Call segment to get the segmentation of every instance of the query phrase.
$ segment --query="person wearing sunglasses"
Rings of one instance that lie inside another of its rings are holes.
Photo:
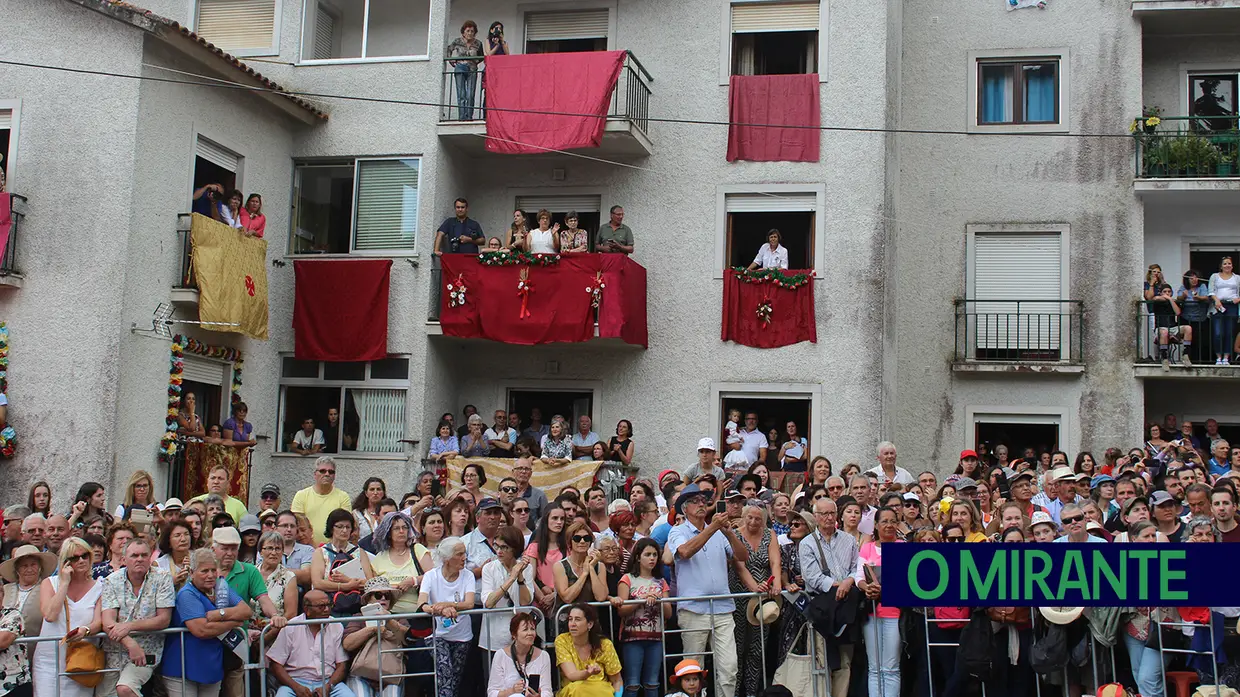
[[[102,583],[92,578],[92,552],[90,546],[79,537],[70,537],[63,542],[58,555],[59,575],[42,580],[40,591],[40,605],[44,619],[40,633],[41,637],[64,637],[66,641],[80,640],[99,632],[102,627],[100,602]],[[93,688],[83,686],[60,673],[65,670],[65,650],[52,641],[38,642],[33,654],[32,663],[35,691],[41,695],[59,694],[68,697],[91,697]]]
[[[505,510],[511,512],[514,503],[520,490],[515,479],[511,477],[506,477],[500,482],[499,489],[499,499],[501,504]]]
[[[335,486],[336,476],[336,463],[331,457],[321,456],[314,463],[314,485],[301,490],[296,493],[290,507],[291,512],[304,514],[309,520],[316,546],[327,542],[327,536],[322,533],[325,529],[328,515],[335,509],[351,510],[353,501],[349,494]]]
[[[554,568],[555,589],[562,604],[571,604],[577,602],[593,602],[606,600],[608,596],[605,569],[597,551],[592,548],[595,538],[587,523],[579,521],[570,525],[565,533],[568,541],[569,553]]]
[[[267,483],[261,488],[260,493],[259,513],[268,510],[279,512],[281,503],[280,496],[281,492],[279,486],[273,483]]]
[[[1083,510],[1078,504],[1066,504],[1061,511],[1060,520],[1063,525],[1066,534],[1055,539],[1055,543],[1106,543],[1105,539],[1089,534],[1086,528],[1086,518]]]

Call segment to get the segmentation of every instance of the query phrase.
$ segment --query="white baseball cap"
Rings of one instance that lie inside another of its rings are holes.
[[[697,447],[699,451],[703,450],[718,451],[715,442],[712,438],[707,437],[699,440]]]

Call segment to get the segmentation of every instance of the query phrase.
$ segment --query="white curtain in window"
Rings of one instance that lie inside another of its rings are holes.
[[[358,452],[394,453],[402,451],[400,441],[404,436],[404,413],[406,394],[405,390],[365,389],[349,390],[359,417],[360,425],[357,447]]]
[[[363,160],[358,162],[357,187],[356,231],[354,245],[355,250],[414,249],[417,222],[419,183],[419,161],[415,159],[396,159],[392,160]]]

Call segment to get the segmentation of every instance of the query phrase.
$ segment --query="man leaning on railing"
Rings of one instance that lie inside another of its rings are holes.
[[[144,633],[165,629],[169,625],[176,602],[171,575],[159,571],[151,572],[151,549],[149,543],[141,539],[132,539],[123,548],[125,567],[111,574],[103,581],[101,600],[103,629],[109,637],[103,644],[108,670],[96,688],[96,697],[138,697],[160,661],[164,646],[164,636]]]
[[[316,624],[296,624],[297,620],[320,620],[330,617],[332,601],[324,591],[312,590],[306,593],[303,600],[304,615],[294,618],[295,624],[286,627],[266,654],[270,671],[281,685],[275,697],[354,697],[354,693],[345,683],[349,658],[343,647],[343,625],[338,623]]]

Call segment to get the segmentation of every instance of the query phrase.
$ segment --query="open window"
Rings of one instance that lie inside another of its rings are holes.
[[[198,199],[193,201],[193,212],[210,215],[210,206],[213,201],[226,205],[226,198],[228,193],[240,187],[240,174],[242,159],[240,155],[202,136],[197,136],[194,165],[193,192],[209,184],[218,184],[223,188],[224,194],[211,198],[213,192],[208,192]]]
[[[420,158],[383,158],[297,164],[295,170],[295,192],[290,252],[294,254],[332,254],[397,252],[408,253],[416,249],[420,166]]]
[[[810,74],[818,72],[820,7],[818,2],[802,3],[736,3],[730,9],[731,47],[731,75],[769,75]]]
[[[402,453],[402,441],[405,437],[405,406],[409,384],[409,359],[401,357],[392,357],[380,361],[342,363],[307,361],[286,357],[282,360],[280,421],[278,452],[289,452],[293,436],[301,427],[303,420],[312,418],[316,429],[322,430],[327,444],[326,452]]]
[[[537,227],[537,211],[545,209],[552,214],[552,225],[558,223],[562,229],[566,227],[565,219],[568,212],[575,211],[578,215],[578,227],[587,233],[590,248],[593,252],[595,238],[601,223],[601,196],[595,195],[530,195],[532,196],[517,196],[515,208],[524,212],[531,228]]]
[[[1201,131],[1233,131],[1237,129],[1237,93],[1240,76],[1235,71],[1229,72],[1202,74],[1193,73],[1188,75],[1189,99],[1188,110],[1189,116],[1196,117],[1191,123],[1194,130]]]
[[[428,54],[430,0],[306,0],[301,53],[303,61],[380,60],[423,58]]]
[[[525,53],[558,53],[600,51],[607,50],[609,19],[609,11],[606,7],[574,11],[530,12],[525,15]]]
[[[724,261],[726,267],[747,267],[757,255],[762,245],[767,244],[768,234],[772,229],[780,231],[782,245],[788,249],[789,269],[811,269],[815,267],[816,231],[816,194],[811,192],[800,193],[760,194],[727,194],[725,201],[727,220],[727,235]]]
[[[241,56],[272,55],[278,54],[277,37],[277,19],[280,5],[274,0],[197,0],[195,32],[226,52]]]
[[[12,170],[12,155],[15,143],[12,137],[14,121],[13,110],[0,108],[0,182],[6,182],[11,178]],[[7,191],[11,191],[5,187],[0,187]]]
[[[223,402],[225,395],[230,395],[233,369],[232,364],[192,354],[186,354],[183,358],[183,394],[191,393],[195,396],[196,410],[206,431],[213,425],[220,425],[228,416],[228,405]]]

